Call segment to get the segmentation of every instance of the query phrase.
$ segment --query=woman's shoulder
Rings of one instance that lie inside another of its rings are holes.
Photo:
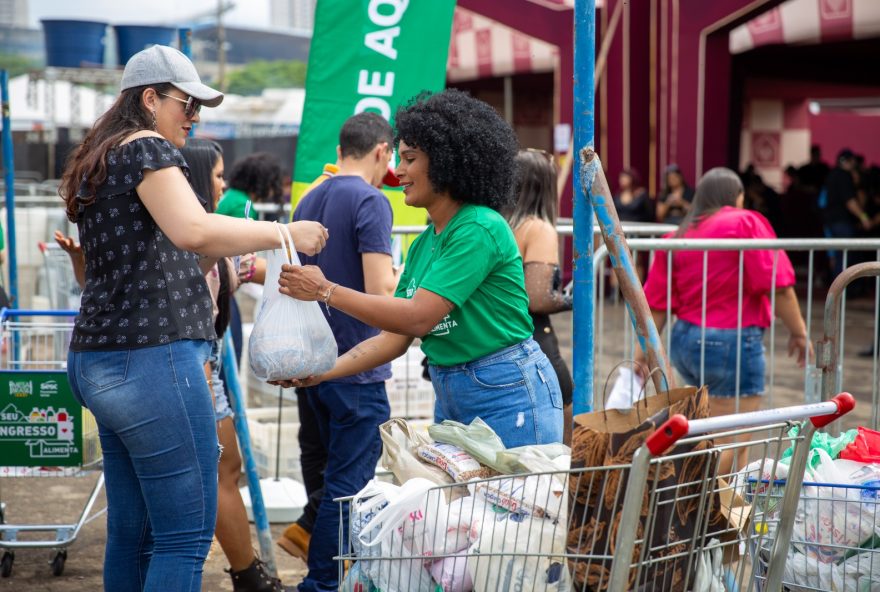
[[[115,148],[107,152],[107,177],[98,192],[100,196],[112,196],[130,192],[142,181],[144,172],[169,167],[179,167],[188,177],[188,167],[184,158],[179,150],[165,138],[154,132],[144,130],[132,134],[126,138]]]
[[[515,236],[527,240],[544,240],[557,237],[556,227],[548,221],[536,216],[530,216],[520,223],[514,231]]]
[[[713,218],[717,218],[717,222],[735,231],[737,235],[746,238],[775,238],[776,234],[766,217],[756,211],[726,206],[718,211]]]

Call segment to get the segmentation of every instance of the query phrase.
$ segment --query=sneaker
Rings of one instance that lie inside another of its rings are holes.
[[[276,544],[292,556],[300,559],[306,563],[308,560],[308,552],[311,535],[296,522],[287,527],[283,534],[276,540]]]

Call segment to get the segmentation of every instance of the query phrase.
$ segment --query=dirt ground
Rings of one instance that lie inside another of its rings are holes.
[[[104,518],[100,517],[84,527],[78,539],[71,547],[63,576],[52,577],[49,563],[53,555],[47,549],[17,551],[11,578],[0,578],[0,592],[73,592],[102,590],[101,579],[105,533]],[[7,503],[7,523],[72,522],[81,510],[94,483],[94,476],[79,478],[0,478],[0,500]],[[856,396],[859,406],[845,427],[861,424],[870,425],[872,414],[872,382],[875,375],[871,360],[860,359],[856,354],[871,342],[873,331],[873,299],[850,300],[847,307],[845,350],[844,387]],[[785,357],[786,331],[780,327],[776,334],[777,357],[773,406],[803,402],[803,371]],[[621,334],[624,309],[621,305],[607,304],[605,310],[604,338],[609,345],[602,358],[602,367],[607,372],[623,355]],[[203,590],[212,591],[232,590],[230,578],[222,571],[227,565],[221,551],[216,546],[206,563]],[[279,550],[276,557],[280,573],[286,585],[296,585],[305,574],[305,565]],[[554,318],[564,355],[571,362],[571,314],[561,314]],[[821,337],[822,321],[822,305],[813,304],[812,340]],[[285,525],[277,524],[272,526],[273,538],[279,534]],[[254,547],[259,547],[254,536]]]

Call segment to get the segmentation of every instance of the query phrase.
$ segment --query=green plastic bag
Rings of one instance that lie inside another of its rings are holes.
[[[811,451],[815,449],[822,449],[833,459],[837,458],[842,450],[855,440],[858,432],[857,429],[852,429],[842,433],[838,436],[834,437],[824,432],[815,432],[812,439],[810,447]],[[780,459],[780,463],[788,465],[793,454],[793,445],[787,448]],[[814,468],[821,462],[819,456],[814,454],[809,454],[808,459],[808,464],[810,468]],[[800,426],[796,425],[789,430],[788,436],[793,438],[798,435]]]
[[[477,417],[468,425],[450,420],[445,420],[440,424],[435,424],[428,427],[429,436],[436,441],[455,445],[465,451],[482,464],[495,469],[497,453],[506,449],[500,437],[481,418]]]

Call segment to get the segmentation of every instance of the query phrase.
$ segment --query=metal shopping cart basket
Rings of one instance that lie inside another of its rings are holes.
[[[52,550],[51,568],[54,575],[62,575],[67,555],[67,547],[75,541],[82,527],[105,511],[92,512],[103,484],[102,461],[96,423],[90,413],[78,405],[71,392],[66,373],[68,347],[73,327],[74,311],[32,311],[3,309],[0,313],[0,439],[0,506],[0,577],[10,577],[17,549],[47,548]],[[2,500],[3,482],[8,478],[60,478],[81,477],[89,475],[97,480],[77,520],[73,523],[53,524],[9,524],[6,520],[8,505]]]
[[[690,421],[678,414],[660,427],[634,451],[631,462],[605,466],[488,478],[457,485],[426,487],[412,479],[399,488],[374,481],[357,496],[340,500],[340,519],[348,515],[348,531],[340,530],[340,576],[343,590],[378,588],[384,591],[450,589],[500,592],[525,591],[577,591],[779,590],[784,564],[773,559],[786,557],[794,513],[781,510],[797,506],[797,496],[777,500],[781,518],[772,540],[764,541],[768,530],[749,526],[751,508],[743,499],[749,482],[741,475],[721,472],[721,461],[725,454],[744,450],[756,458],[778,457],[790,444],[796,447],[788,475],[789,483],[800,485],[809,441],[815,428],[825,425],[854,408],[854,399],[844,392],[828,402]],[[746,550],[751,546],[768,550],[767,570],[752,561]],[[684,467],[683,476],[670,485],[663,478],[673,466]],[[759,505],[769,493],[752,491],[752,504]],[[794,422],[807,419],[797,434],[789,433]],[[712,446],[712,438],[726,438],[725,443]],[[343,581],[343,563],[352,563]]]

